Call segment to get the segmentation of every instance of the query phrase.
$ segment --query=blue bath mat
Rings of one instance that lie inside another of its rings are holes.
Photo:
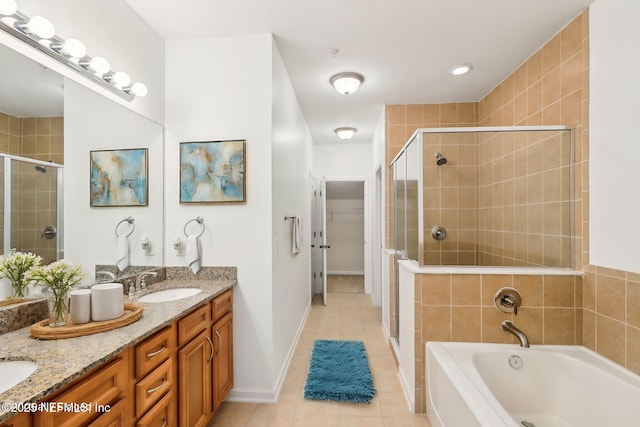
[[[363,341],[319,340],[315,340],[308,374],[304,390],[305,399],[324,400],[332,400],[342,402],[369,403],[375,395],[374,385]]]

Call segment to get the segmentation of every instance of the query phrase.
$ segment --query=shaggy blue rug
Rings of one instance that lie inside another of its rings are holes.
[[[375,395],[374,385],[363,341],[319,340],[315,340],[304,390],[305,399],[324,400],[332,400],[342,402],[369,403]]]

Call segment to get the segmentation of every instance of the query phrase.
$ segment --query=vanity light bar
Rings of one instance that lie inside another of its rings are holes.
[[[77,72],[115,94],[128,101],[132,101],[137,96],[143,97],[148,93],[145,85],[141,83],[132,84],[129,76],[121,71],[111,73],[109,63],[103,58],[86,56],[86,50],[81,42],[72,38],[65,40],[56,35],[54,27],[46,18],[40,17],[30,18],[16,10],[14,14],[0,17],[0,29],[6,33],[22,41]],[[44,24],[44,33],[35,26]]]

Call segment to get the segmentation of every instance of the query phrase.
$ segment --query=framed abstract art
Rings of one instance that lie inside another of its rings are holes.
[[[148,149],[144,148],[134,149],[95,150],[90,152],[90,207],[96,207],[148,206]]]
[[[180,142],[180,203],[230,203],[245,202],[245,140],[225,140],[223,141],[189,142]]]

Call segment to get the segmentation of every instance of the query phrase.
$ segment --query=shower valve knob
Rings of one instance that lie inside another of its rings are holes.
[[[431,232],[432,238],[438,241],[442,241],[443,240],[447,237],[447,233],[446,229],[442,226],[437,225],[439,226],[434,226],[431,230]]]

